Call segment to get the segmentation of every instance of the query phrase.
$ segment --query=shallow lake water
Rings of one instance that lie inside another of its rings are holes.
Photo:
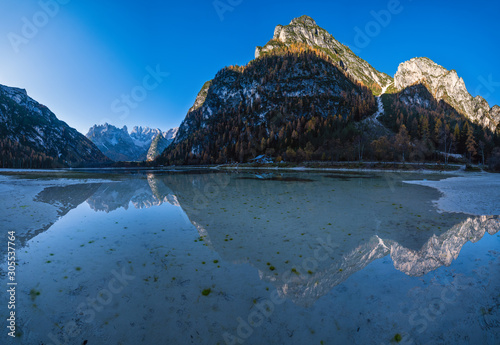
[[[37,205],[50,205],[57,209],[57,218],[36,230],[17,236],[17,338],[9,339],[3,331],[1,339],[13,344],[385,344],[500,344],[500,221],[497,215],[472,216],[460,213],[439,212],[433,202],[441,196],[436,189],[403,182],[407,180],[445,178],[438,175],[381,173],[297,172],[190,170],[106,174],[105,181],[98,172],[82,177],[81,182],[48,186],[37,192],[32,203],[2,218],[2,231],[16,230],[16,216],[37,218]],[[43,179],[39,176],[12,177],[2,183],[29,185]],[[6,286],[6,270],[1,267],[2,288]],[[5,320],[8,311],[3,300],[0,314]],[[4,211],[10,203],[3,199]]]

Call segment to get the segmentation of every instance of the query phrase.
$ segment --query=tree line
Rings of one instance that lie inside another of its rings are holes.
[[[42,169],[60,167],[62,165],[52,157],[40,152],[35,151],[30,147],[22,144],[18,141],[7,138],[2,138],[0,141],[0,168],[30,169]]]
[[[380,120],[390,129],[396,133],[397,145],[403,148],[408,160],[427,160],[448,162],[449,154],[459,154],[464,156],[469,162],[483,164],[490,163],[491,158],[495,156],[500,146],[500,138],[497,131],[494,133],[476,123],[472,122],[444,101],[437,102],[429,93],[423,85],[414,85],[397,94],[388,94],[383,96],[385,113]],[[377,157],[381,159],[395,159],[391,155],[391,150],[385,148],[389,142],[389,138],[381,138],[375,142]],[[420,104],[412,104],[410,100],[416,97],[425,101]]]

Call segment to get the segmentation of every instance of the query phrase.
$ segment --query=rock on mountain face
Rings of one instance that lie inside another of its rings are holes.
[[[279,25],[275,28],[273,39],[267,43],[264,47],[257,47],[255,54],[256,58],[265,53],[283,45],[289,46],[298,42],[323,50],[327,54],[357,80],[369,87],[376,94],[380,93],[381,89],[392,82],[392,78],[388,75],[378,71],[367,62],[357,56],[346,46],[339,42],[323,28],[319,27],[313,19],[307,16],[303,16],[298,18],[293,19],[290,24],[285,26]]]
[[[159,133],[153,140],[149,148],[147,155],[147,161],[152,161],[162,153],[173,141],[175,137],[175,134],[174,136],[170,135],[170,139],[167,139],[169,136]]]
[[[179,130],[178,126],[167,131],[162,133],[163,137],[167,140],[174,140],[176,137]]]
[[[167,132],[163,132],[159,129],[153,129],[146,127],[135,126],[129,135],[126,125],[121,129],[106,123],[106,124],[93,126],[86,135],[106,156],[115,161],[142,161],[146,159],[151,146],[155,138],[160,137],[165,139],[161,143],[160,148],[168,142],[167,147],[173,140],[177,132],[177,128],[171,129]],[[154,153],[159,149],[154,149],[151,154],[159,154],[162,152]],[[158,143],[156,143],[154,148],[158,148]]]
[[[37,102],[28,96],[26,90],[0,85],[0,138],[7,139],[25,146],[37,152],[43,153],[63,165],[72,166],[84,163],[100,163],[109,161],[93,143],[75,129],[69,126],[65,122],[61,121],[45,106]]]
[[[444,101],[473,122],[489,129],[494,132],[498,124],[500,124],[500,107],[496,106],[490,108],[486,100],[480,96],[472,97],[467,90],[463,79],[458,76],[455,70],[448,71],[448,70],[427,58],[414,58],[399,65],[398,70],[394,78],[395,89],[402,90],[415,84],[421,83],[425,86],[437,101]]]
[[[191,112],[201,107],[205,101],[206,97],[207,97],[208,91],[212,83],[212,80],[210,80],[205,83],[202,87],[196,98],[195,102],[188,112]]]
[[[169,136],[175,136],[174,131],[175,133],[176,129],[171,129],[167,132],[163,132],[159,129],[155,129],[147,127],[138,126],[134,126],[130,134],[130,136],[136,145],[140,147],[149,147],[152,141],[160,134],[164,135],[165,137]]]
[[[138,146],[129,134],[126,126],[120,129],[112,125],[106,123],[103,125],[96,125],[89,129],[89,131],[86,135],[105,155],[114,161],[136,161],[141,160],[141,157],[144,153],[144,149],[142,145]]]

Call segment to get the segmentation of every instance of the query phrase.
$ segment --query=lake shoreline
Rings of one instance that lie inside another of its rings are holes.
[[[477,173],[472,175],[464,174],[437,181],[418,180],[408,181],[403,181],[406,183],[434,188],[438,190],[442,195],[440,199],[433,202],[440,212],[444,212],[463,213],[476,216],[483,215],[500,215],[500,203],[499,199],[500,191],[500,179],[495,174],[483,173]]]

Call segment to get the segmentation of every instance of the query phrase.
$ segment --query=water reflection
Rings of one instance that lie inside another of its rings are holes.
[[[498,216],[482,216],[470,218],[456,225],[440,236],[432,236],[419,251],[410,250],[395,242],[385,244],[390,245],[390,252],[395,268],[411,276],[421,276],[442,266],[449,266],[458,256],[463,246],[469,241],[473,243],[478,242],[487,232],[490,236],[496,234],[500,228],[500,220]]]
[[[102,184],[96,192],[86,200],[92,209],[96,211],[103,211],[107,213],[111,212],[120,208],[128,209],[130,204],[137,209],[148,208],[161,205],[165,202],[175,205],[179,205],[174,194],[161,180],[156,178],[152,175],[148,175],[147,179],[143,179],[139,178],[127,180],[122,182]]]
[[[91,183],[89,184],[80,184],[57,187],[48,187],[41,191],[34,199],[35,201],[47,203],[57,207],[59,216],[63,216],[73,209],[93,196],[102,184],[98,183]]]
[[[218,253],[224,260],[234,263],[248,263],[257,268],[261,279],[271,282],[282,296],[286,296],[297,304],[308,306],[375,260],[390,255],[396,269],[410,276],[421,276],[442,266],[449,266],[458,256],[463,245],[468,241],[477,242],[487,231],[491,236],[499,231],[499,217],[469,217],[459,214],[438,214],[430,202],[438,196],[435,190],[392,180],[390,189],[383,175],[331,175],[299,174],[204,173],[190,174],[168,173],[164,174],[150,174],[145,178],[132,178],[119,182],[96,184],[87,184],[47,188],[36,197],[37,201],[58,205],[66,213],[86,200],[92,210],[110,212],[132,206],[137,209],[149,208],[167,203],[181,207],[207,245]]]

